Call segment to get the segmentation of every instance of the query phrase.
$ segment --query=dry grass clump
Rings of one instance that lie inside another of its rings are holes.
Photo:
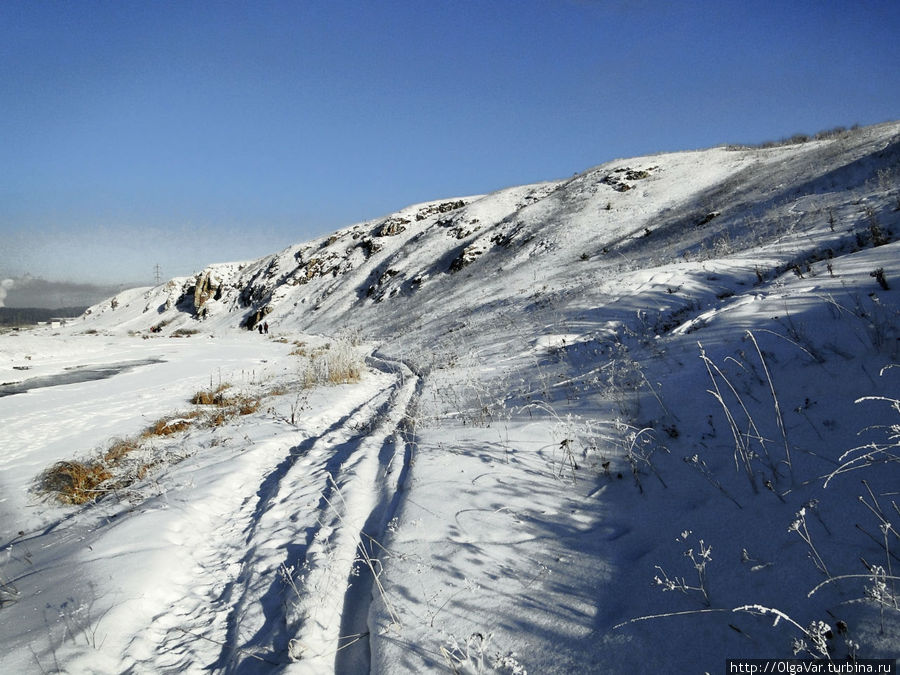
[[[286,385],[282,384],[276,384],[266,391],[266,394],[272,396],[281,396],[286,394],[290,392],[290,389]]]
[[[143,478],[167,461],[158,457],[146,459],[142,456],[126,461],[132,453],[152,447],[153,439],[169,437],[197,425],[219,428],[237,415],[247,415],[257,412],[262,406],[262,398],[245,394],[225,395],[232,385],[224,383],[213,389],[197,392],[190,401],[198,406],[215,406],[211,409],[197,408],[158,419],[136,437],[113,439],[105,450],[96,451],[94,459],[61,461],[45,470],[37,480],[37,492],[53,496],[60,503],[70,505],[83,505],[96,500],[107,492],[124,488]],[[287,393],[287,388],[281,386],[269,393],[274,395]]]
[[[294,341],[295,348],[288,354],[295,356],[308,356],[309,353],[306,347],[306,343],[299,341]]]
[[[228,383],[223,383],[214,389],[199,391],[190,399],[190,403],[197,405],[224,405],[223,401],[225,400],[224,392],[228,390],[232,385]]]
[[[115,439],[102,457],[102,461],[106,464],[110,464],[114,465],[118,463],[128,455],[141,447],[138,439]]]
[[[227,405],[239,415],[248,415],[257,411],[261,405],[261,400],[250,396],[242,395],[227,400]]]
[[[63,504],[81,505],[95,500],[105,491],[98,489],[101,484],[114,476],[102,463],[95,461],[82,462],[78,461],[62,461],[56,463],[44,472],[39,479],[40,492],[52,494]]]
[[[189,402],[196,405],[213,405],[227,410],[218,412],[211,416],[213,426],[218,426],[228,418],[234,415],[246,415],[257,411],[261,405],[261,400],[248,395],[240,394],[228,397],[225,392],[231,388],[230,383],[222,383],[217,388],[203,391],[196,392]]]
[[[308,388],[321,384],[345,384],[359,381],[365,368],[365,361],[347,340],[339,340],[332,344],[328,344],[313,353],[303,375],[303,385]]]
[[[192,411],[172,417],[165,417],[158,420],[149,426],[143,433],[141,437],[145,439],[157,436],[169,436],[187,429],[192,425],[194,420],[200,415],[200,411]]]

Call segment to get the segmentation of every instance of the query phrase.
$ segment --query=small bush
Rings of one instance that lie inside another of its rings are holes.
[[[254,413],[261,407],[261,400],[248,396],[241,396],[228,400],[228,405],[234,409],[239,415],[246,415]]]
[[[870,277],[874,277],[884,291],[891,290],[885,276],[884,269],[879,267],[878,269],[870,273]]]

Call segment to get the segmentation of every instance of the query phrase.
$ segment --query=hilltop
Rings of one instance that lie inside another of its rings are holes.
[[[0,340],[0,414],[4,418],[0,542],[10,554],[1,570],[4,665],[108,672],[212,669],[217,672],[662,672],[720,670],[725,658],[895,658],[900,640],[897,427],[900,422],[900,122],[772,147],[725,147],[616,160],[564,179],[417,204],[257,260],[210,265],[198,274],[123,293],[92,307],[57,336],[42,332]],[[47,486],[46,467],[92,455],[106,474],[84,505],[59,504]],[[73,371],[105,369],[102,381],[53,380]],[[120,437],[134,439],[127,461],[112,450]],[[146,425],[159,417],[167,433],[147,436]]]

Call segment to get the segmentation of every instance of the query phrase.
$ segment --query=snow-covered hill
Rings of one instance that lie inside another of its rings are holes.
[[[617,160],[564,180],[418,204],[255,261],[211,265],[195,276],[118,294],[63,328],[0,337],[0,469],[3,669],[76,672],[515,672],[719,671],[727,657],[896,657],[900,643],[897,429],[900,341],[900,123],[890,123],[782,147],[705,150]],[[95,457],[109,474],[85,506],[62,506],[38,488],[55,462]],[[218,421],[187,399],[224,383],[233,411]],[[365,373],[329,385],[340,365],[366,357]],[[112,451],[114,437],[137,439],[125,460]],[[174,432],[150,437],[140,431],[156,419]],[[255,409],[236,412],[250,398]]]

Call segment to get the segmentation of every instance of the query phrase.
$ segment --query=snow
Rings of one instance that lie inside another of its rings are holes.
[[[900,242],[900,124],[858,129],[830,140],[764,150],[724,148],[617,160],[565,180],[419,204],[256,261],[212,265],[196,276],[121,293],[68,325],[0,334],[0,670],[7,672],[561,673],[719,671],[725,658],[860,657],[896,658],[900,636],[895,582],[900,521],[896,452],[900,374]],[[138,446],[85,506],[63,504],[39,489],[42,474],[56,463],[101,457],[119,438]],[[223,395],[259,404],[215,419],[219,407],[189,403],[193,394],[227,385]],[[333,373],[338,361],[365,357],[364,373],[337,385],[323,380],[326,354]],[[143,433],[161,419],[186,429],[164,436]],[[816,647],[817,621],[828,622],[833,635]],[[241,327],[258,320],[270,324],[266,335]]]

